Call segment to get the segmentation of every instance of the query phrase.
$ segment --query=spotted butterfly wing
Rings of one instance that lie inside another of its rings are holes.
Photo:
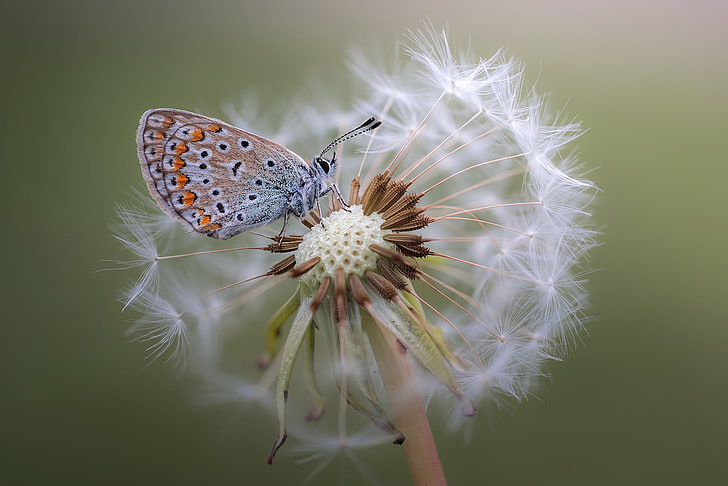
[[[162,209],[173,218],[183,222],[195,231],[216,238],[225,239],[244,231],[276,220],[291,210],[292,201],[300,200],[300,189],[308,172],[308,165],[300,156],[269,140],[212,118],[177,109],[152,109],[142,115],[137,135],[137,148],[143,174],[150,192]]]

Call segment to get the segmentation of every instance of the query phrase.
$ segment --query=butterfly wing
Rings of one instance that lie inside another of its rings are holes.
[[[137,148],[143,174],[150,192],[162,209],[173,218],[184,222],[196,232],[223,239],[280,218],[300,196],[300,191],[308,166],[300,156],[271,141],[215,119],[185,111],[173,109],[154,109],[143,113],[137,134]]]

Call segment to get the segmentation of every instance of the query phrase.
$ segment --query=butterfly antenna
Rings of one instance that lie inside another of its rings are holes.
[[[333,141],[320,153],[319,158],[322,158],[324,154],[331,150],[337,145],[347,140],[371,130],[378,128],[383,123],[374,117],[371,117],[357,127],[346,133],[340,136]]]

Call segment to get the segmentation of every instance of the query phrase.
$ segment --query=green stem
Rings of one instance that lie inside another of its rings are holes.
[[[446,486],[447,482],[438,454],[421,395],[414,386],[416,378],[407,351],[400,346],[395,337],[388,329],[379,326],[370,321],[367,327],[368,337],[378,365],[394,416],[395,424],[405,438],[403,449],[408,462],[414,486]]]

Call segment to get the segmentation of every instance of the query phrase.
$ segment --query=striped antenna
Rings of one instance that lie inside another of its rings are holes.
[[[321,152],[318,158],[322,158],[324,154],[331,150],[337,145],[345,141],[368,131],[378,128],[383,123],[374,117],[371,117],[357,127],[335,139]]]

